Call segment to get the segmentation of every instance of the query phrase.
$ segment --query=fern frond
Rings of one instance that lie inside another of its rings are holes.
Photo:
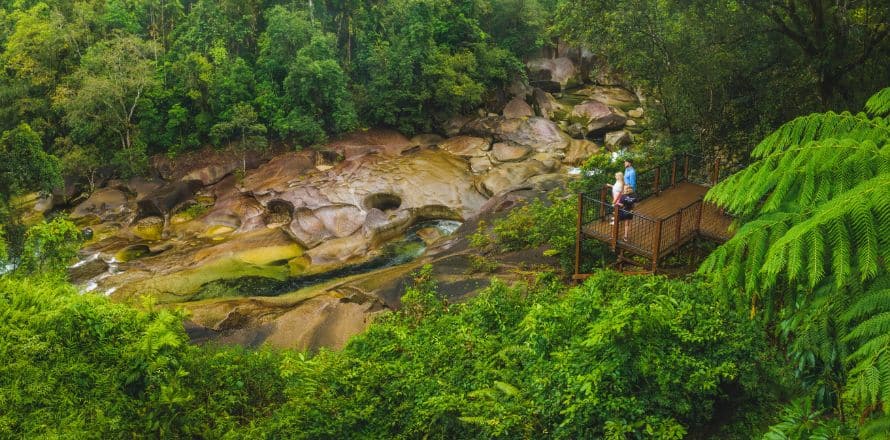
[[[890,86],[881,90],[871,97],[866,103],[865,108],[871,114],[877,116],[886,116],[890,115]]]
[[[835,253],[834,265],[840,273],[850,273],[849,268],[858,264],[862,280],[872,279],[877,273],[877,238],[878,230],[874,224],[874,216],[871,208],[879,206],[874,200],[890,197],[890,174],[885,174],[865,181],[843,194],[836,197],[817,208],[812,217],[795,225],[770,247],[762,272],[772,279],[785,269],[791,273],[799,272],[800,267],[788,266],[797,264],[798,260],[788,254],[792,246],[796,249],[800,242],[807,234],[819,232],[822,227],[836,226],[838,222],[849,218],[854,233],[850,238],[858,255],[857,261],[838,259],[839,254]],[[840,274],[835,273],[839,286],[848,283],[849,279],[837,278]],[[881,234],[890,234],[890,229],[881,228]],[[839,234],[832,238],[843,239]]]
[[[862,426],[858,432],[860,440],[882,440],[890,438],[890,415],[885,414],[878,418],[870,421]]]

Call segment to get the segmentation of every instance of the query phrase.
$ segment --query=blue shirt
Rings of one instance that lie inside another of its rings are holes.
[[[624,181],[625,185],[630,186],[635,192],[636,188],[636,171],[632,166],[625,169],[624,177]]]

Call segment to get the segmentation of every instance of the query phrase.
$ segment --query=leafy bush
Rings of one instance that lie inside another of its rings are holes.
[[[0,281],[0,359],[0,437],[7,438],[118,438],[140,435],[162,438],[191,437],[218,437],[263,414],[273,404],[282,403],[284,385],[277,367],[280,356],[266,351],[252,352],[241,349],[202,349],[189,345],[181,324],[182,314],[168,311],[138,311],[127,306],[113,304],[101,297],[80,294],[73,287],[47,279],[2,277]]]
[[[290,359],[284,366],[284,375],[291,377],[290,401],[250,432],[247,436],[319,438],[634,438],[680,438],[708,428],[724,437],[750,438],[752,432],[735,423],[750,411],[771,409],[775,356],[761,336],[763,329],[713,296],[708,285],[648,277],[632,277],[601,271],[582,286],[566,291],[553,276],[545,276],[529,287],[509,287],[497,281],[467,303],[425,308],[421,318],[415,306],[382,318],[340,352],[325,351],[310,359]],[[726,420],[727,411],[741,417]]]

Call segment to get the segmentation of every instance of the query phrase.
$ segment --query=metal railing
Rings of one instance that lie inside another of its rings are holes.
[[[582,194],[578,195],[578,222],[577,226],[575,274],[580,268],[580,252],[583,235],[589,235],[608,243],[613,250],[626,249],[650,259],[655,271],[659,258],[677,249],[696,235],[704,233],[709,236],[718,235],[702,229],[702,213],[704,209],[712,210],[717,208],[697,199],[665,218],[655,219],[631,210],[632,217],[626,221],[614,217],[616,209],[611,202],[611,189],[605,186],[600,190],[599,199]],[[712,186],[744,167],[740,165],[722,166],[719,159],[709,160],[696,154],[683,153],[638,174],[635,194],[638,203],[651,196],[656,195],[683,182]]]

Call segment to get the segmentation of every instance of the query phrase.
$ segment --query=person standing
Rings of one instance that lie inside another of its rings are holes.
[[[624,175],[624,181],[625,187],[629,189],[632,193],[636,191],[636,172],[633,166],[633,163],[631,159],[625,159],[624,164],[625,168]]]

